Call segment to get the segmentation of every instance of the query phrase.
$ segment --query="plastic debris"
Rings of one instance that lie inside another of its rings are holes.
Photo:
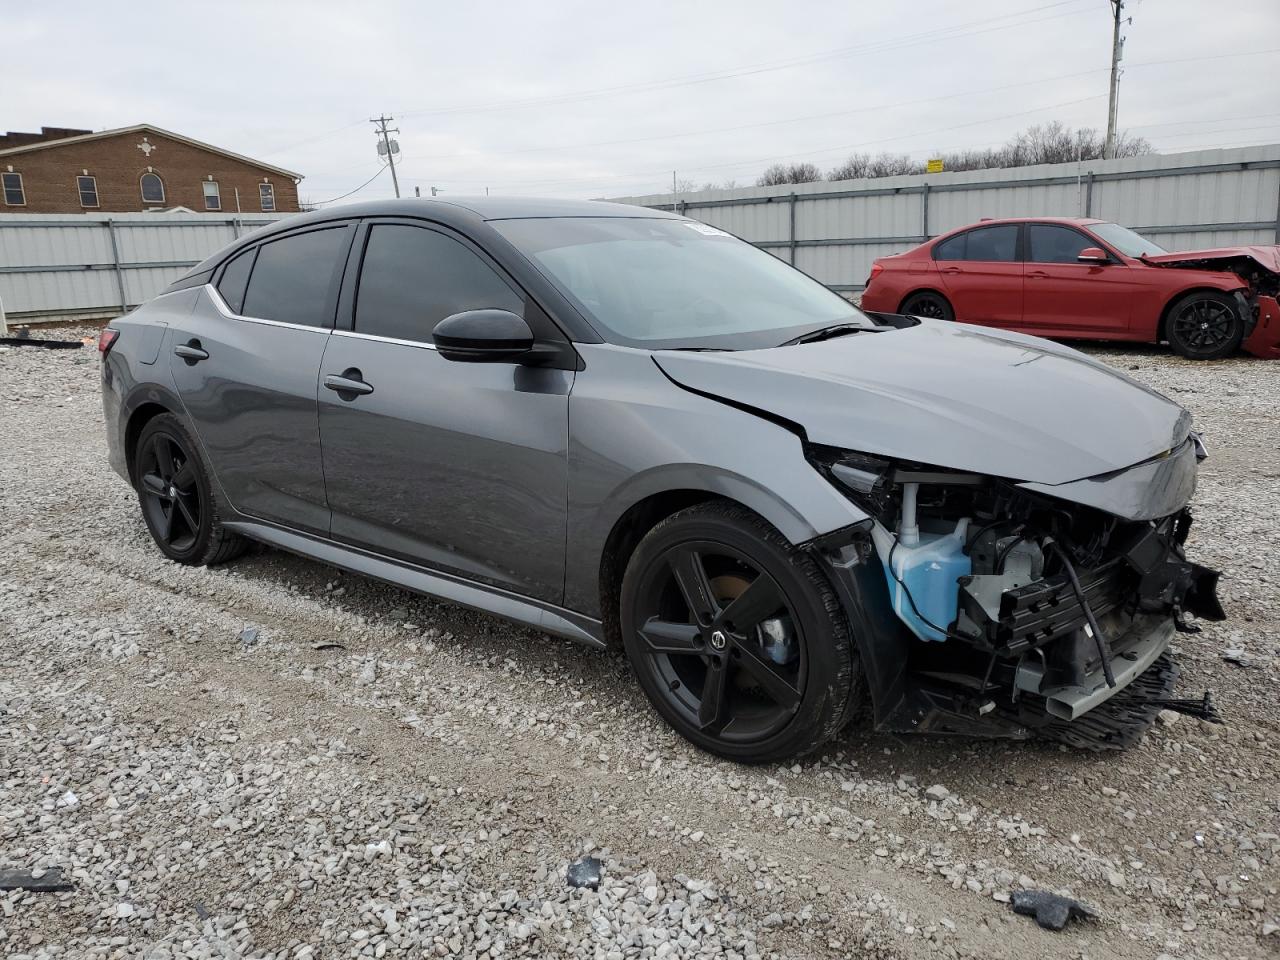
[[[255,645],[259,636],[259,631],[255,628],[250,627],[243,630],[239,633],[239,639],[245,649],[247,649]]]
[[[72,791],[68,789],[59,800],[57,806],[73,809],[79,805],[79,800],[77,795]]]
[[[45,870],[32,870],[8,868],[0,868],[0,891],[21,890],[32,892],[59,892],[73,889],[73,885],[63,879],[62,868],[55,867]]]
[[[40,347],[48,349],[81,349],[84,345],[81,340],[72,340],[68,341],[39,339],[30,337],[29,333],[24,328],[17,331],[18,336],[0,336],[0,345],[7,346],[17,346]]]
[[[324,641],[312,643],[312,649],[318,651],[337,649],[346,649],[345,645],[336,641]]]
[[[572,862],[568,867],[566,879],[570,887],[578,888],[597,889],[601,882],[603,865],[599,859],[588,856]]]
[[[1057,931],[1062,930],[1071,919],[1096,919],[1099,915],[1093,908],[1079,901],[1041,890],[1017,890],[1012,893],[1011,904],[1014,912],[1023,915],[1033,916],[1039,926],[1046,929]]]

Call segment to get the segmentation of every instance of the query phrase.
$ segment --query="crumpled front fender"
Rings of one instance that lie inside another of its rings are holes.
[[[1280,301],[1275,297],[1259,295],[1256,299],[1258,314],[1254,328],[1242,343],[1242,348],[1249,353],[1264,359],[1280,359]]]

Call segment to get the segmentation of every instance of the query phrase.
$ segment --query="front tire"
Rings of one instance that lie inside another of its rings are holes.
[[[656,525],[638,545],[628,565],[621,590],[621,621],[626,652],[644,691],[658,712],[685,738],[705,750],[739,762],[761,763],[788,759],[814,751],[834,737],[858,707],[859,669],[846,619],[828,579],[813,557],[789,544],[774,528],[742,507],[727,503],[704,503],[682,511]]]
[[[1171,348],[1185,358],[1196,360],[1216,360],[1230,355],[1238,349],[1244,335],[1244,321],[1233,298],[1224,294],[1212,291],[1195,291],[1181,298],[1171,307],[1168,315],[1166,331]]]
[[[899,310],[900,314],[940,320],[949,322],[954,321],[955,317],[954,311],[948,300],[940,294],[933,291],[919,291],[908,296],[903,302]]]
[[[134,454],[134,474],[143,518],[156,545],[170,559],[187,565],[200,566],[225,562],[244,552],[248,541],[224,528],[209,471],[199,453],[197,442],[183,422],[173,414],[161,414],[147,423],[140,434]]]

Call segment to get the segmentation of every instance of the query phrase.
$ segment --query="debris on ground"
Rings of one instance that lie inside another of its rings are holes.
[[[336,641],[324,641],[313,643],[311,647],[313,650],[320,651],[336,649],[346,649],[345,645]]]
[[[1044,890],[1015,890],[1011,897],[1011,905],[1014,912],[1023,915],[1033,916],[1039,926],[1046,929],[1057,931],[1062,930],[1071,919],[1096,919],[1099,915],[1093,908],[1079,901],[1045,891]]]
[[[1241,648],[1228,648],[1223,650],[1221,656],[1224,661],[1246,668],[1253,668],[1259,666],[1255,658]]]
[[[39,339],[30,337],[25,330],[18,330],[18,336],[10,337],[0,337],[0,345],[7,346],[18,346],[41,347],[48,349],[81,349],[84,345],[81,340],[72,340],[68,341]]]
[[[0,868],[0,891],[17,890],[32,892],[61,892],[73,889],[73,885],[63,879],[62,868],[55,867],[45,870],[34,870],[14,868]]]
[[[598,888],[602,879],[602,863],[598,858],[588,856],[572,862],[568,868],[566,876],[568,886],[576,888],[585,888],[593,890]]]
[[[259,636],[259,631],[255,628],[250,627],[244,629],[239,633],[238,638],[244,649],[248,649],[252,647],[257,643]]]

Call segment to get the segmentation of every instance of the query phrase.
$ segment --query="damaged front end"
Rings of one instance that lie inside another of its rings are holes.
[[[1192,435],[1176,451],[1109,475],[1050,488],[813,446],[809,460],[872,518],[814,544],[828,559],[855,622],[880,729],[1013,737],[1046,736],[1093,749],[1124,747],[1142,734],[1171,693],[1175,671],[1167,651],[1176,630],[1198,630],[1186,618],[1224,619],[1216,593],[1218,573],[1186,559],[1184,548],[1192,518],[1188,509],[1196,462],[1203,449]]]
[[[1263,359],[1280,359],[1280,246],[1255,246],[1142,256],[1141,260],[1149,266],[1233,273],[1244,285],[1244,289],[1238,292],[1241,316],[1245,318],[1246,329],[1241,348]]]

